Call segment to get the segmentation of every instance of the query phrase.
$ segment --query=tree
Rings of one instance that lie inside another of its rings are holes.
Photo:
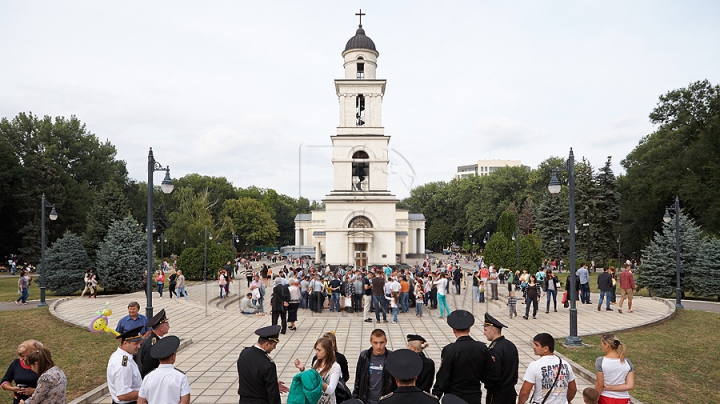
[[[450,228],[444,221],[440,220],[435,220],[428,228],[426,238],[426,245],[433,246],[433,250],[438,251],[440,247],[448,245],[452,242],[452,232]]]
[[[34,261],[38,260],[38,250],[40,229],[39,204],[42,193],[46,194],[48,200],[56,205],[60,217],[48,229],[48,240],[52,241],[67,230],[80,234],[85,231],[87,214],[97,191],[106,182],[112,180],[122,185],[128,180],[124,161],[117,160],[115,147],[108,142],[100,142],[97,136],[87,130],[84,124],[74,116],[69,118],[45,116],[41,118],[30,113],[21,113],[11,120],[4,118],[0,121],[0,138],[6,140],[16,160],[22,165],[22,186],[12,190],[19,203],[16,212],[18,225],[14,229],[18,238],[22,237],[21,251],[25,260]]]
[[[121,220],[113,222],[110,226],[104,241],[100,245],[97,257],[97,268],[100,279],[99,283],[107,290],[119,293],[133,292],[142,288],[142,275],[147,269],[147,241],[145,232],[141,230],[139,224],[130,216],[129,216]],[[148,279],[152,279],[152,274],[149,274]]]
[[[694,289],[694,293],[698,295],[709,296],[717,296],[720,301],[720,239],[713,237],[708,237],[703,240],[700,246],[696,263],[692,273]]]
[[[660,97],[657,106],[650,114],[650,121],[658,126],[656,130],[643,138],[635,149],[626,156],[621,162],[627,173],[618,183],[622,202],[621,223],[625,249],[636,252],[651,239],[652,235],[662,227],[657,218],[662,216],[664,209],[678,194],[687,214],[709,233],[720,233],[720,206],[717,202],[720,198],[720,144],[717,140],[720,136],[720,87],[705,80],[692,83],[686,88],[673,90]]]
[[[494,233],[490,238],[483,251],[484,262],[499,267],[514,267],[516,262],[515,248],[515,244],[503,233]]]
[[[593,249],[593,255],[599,262],[603,262],[607,259],[614,256],[615,249],[616,235],[618,232],[617,224],[620,217],[621,208],[617,182],[611,167],[611,156],[609,156],[604,166],[600,169],[595,178],[596,186],[596,200],[595,208],[598,213],[591,225],[591,238]]]
[[[188,248],[183,251],[178,259],[178,269],[182,270],[185,277],[190,280],[203,280],[205,251],[203,246],[198,247]],[[216,279],[217,275],[218,269],[223,267],[227,261],[232,260],[233,256],[231,249],[227,246],[217,244],[213,242],[208,242],[207,247],[207,279]]]
[[[231,228],[229,229],[236,233],[242,242],[246,242],[252,245],[275,245],[276,240],[279,235],[278,227],[269,210],[265,205],[258,201],[250,198],[241,198],[237,199],[226,200],[223,206],[221,216],[229,218]]]
[[[186,245],[192,247],[198,246],[203,244],[205,235],[205,228],[208,228],[212,233],[216,233],[213,220],[209,208],[210,204],[208,200],[209,195],[207,190],[203,190],[196,194],[191,187],[181,187],[174,190],[172,196],[173,202],[176,207],[170,214],[170,220],[172,227],[167,231],[166,235],[171,245],[176,246],[183,245],[183,241],[186,241]]]
[[[522,230],[523,234],[531,234],[535,226],[535,206],[533,201],[531,198],[527,198],[523,204],[520,212],[518,216],[518,226]]]
[[[126,199],[119,186],[115,182],[111,181],[106,183],[97,195],[90,210],[87,215],[87,226],[83,238],[83,243],[87,252],[89,257],[94,260],[100,244],[104,239],[107,233],[109,227],[114,221],[121,220],[129,215],[129,207]]]
[[[18,157],[14,152],[10,143],[4,136],[0,136],[0,190],[4,190],[0,194],[0,223],[4,224],[0,228],[0,256],[4,257],[16,253],[21,246],[21,238],[16,235],[22,223],[18,214],[25,204],[15,191],[22,188],[23,171],[23,167]]]
[[[566,186],[558,195],[552,195],[546,189],[546,194],[537,210],[536,226],[537,230],[536,235],[539,236],[541,249],[545,257],[555,257],[560,253],[560,258],[566,254],[567,250],[565,242],[559,245],[555,237],[560,234],[567,242],[568,238],[567,230],[567,226],[569,214],[567,204],[568,202]]]
[[[638,287],[646,287],[652,295],[669,296],[675,292],[676,268],[675,218],[669,222],[663,224],[662,232],[656,232],[654,238],[643,251],[643,261],[636,271]],[[680,268],[681,286],[684,291],[694,293],[696,289],[700,290],[693,275],[695,270],[701,239],[700,228],[681,211],[680,216]]]
[[[84,288],[84,275],[87,269],[92,267],[92,263],[84,247],[82,238],[68,231],[62,237],[57,240],[47,249],[45,263],[46,287],[57,295],[70,295]]]

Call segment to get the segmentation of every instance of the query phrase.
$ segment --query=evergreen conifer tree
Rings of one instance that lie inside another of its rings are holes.
[[[590,227],[593,257],[597,257],[596,261],[603,262],[608,259],[615,256],[615,247],[617,231],[617,226],[620,216],[620,195],[616,178],[611,167],[611,156],[609,156],[605,164],[598,172],[595,179],[597,190],[596,216]]]
[[[105,239],[100,245],[96,261],[101,285],[107,290],[121,293],[132,292],[142,288],[142,275],[147,268],[146,245],[146,234],[140,231],[139,225],[133,217],[129,216],[121,220],[116,221],[111,224]]]
[[[115,221],[121,220],[129,214],[129,206],[127,200],[119,186],[115,182],[111,181],[106,183],[97,195],[91,208],[87,215],[87,226],[83,238],[83,242],[87,252],[91,259],[95,259],[100,244],[104,239],[107,234],[109,226]]]
[[[540,247],[542,252],[545,257],[557,257],[558,253],[562,256],[565,256],[567,252],[567,244],[569,239],[567,234],[569,213],[568,212],[568,198],[564,188],[558,195],[553,195],[548,192],[546,192],[541,203],[538,207],[537,212],[536,223],[537,235],[540,239]],[[556,235],[562,235],[565,240],[559,247],[556,241]]]
[[[644,250],[642,264],[637,269],[636,273],[638,286],[647,288],[652,295],[669,296],[674,293],[676,285],[676,256],[675,233],[675,217],[669,222],[664,224],[661,232],[656,232],[654,238]],[[701,236],[699,227],[683,213],[680,213],[680,265],[681,289],[686,292],[694,292],[697,287],[693,275],[696,270],[696,262],[701,242]]]
[[[92,263],[87,254],[83,245],[82,238],[68,231],[61,238],[57,240],[47,249],[45,261],[46,287],[56,295],[70,295],[84,288],[84,275],[87,269],[92,267]]]
[[[707,237],[701,244],[696,263],[692,275],[692,282],[695,294],[705,296],[717,296],[720,301],[720,239],[712,237]]]

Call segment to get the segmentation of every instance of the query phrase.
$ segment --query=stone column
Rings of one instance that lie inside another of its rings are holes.
[[[405,263],[406,261],[406,246],[407,242],[403,241],[401,241],[400,244],[400,263]]]
[[[419,228],[418,230],[419,234],[419,245],[420,251],[417,252],[424,254],[425,252],[425,231],[423,228]]]
[[[295,246],[299,246],[303,245],[303,243],[301,239],[301,234],[302,230],[296,228],[295,231]]]
[[[321,256],[322,258],[321,249],[321,242],[317,241],[319,242],[316,242],[315,250],[316,248],[315,257],[315,263],[317,264],[321,263]]]

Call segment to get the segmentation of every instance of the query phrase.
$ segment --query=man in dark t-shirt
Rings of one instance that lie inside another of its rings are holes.
[[[372,292],[373,306],[375,311],[376,321],[380,323],[380,312],[382,312],[383,322],[387,324],[387,315],[384,302],[386,300],[384,293],[385,280],[383,276],[375,276],[371,279],[372,283]]]

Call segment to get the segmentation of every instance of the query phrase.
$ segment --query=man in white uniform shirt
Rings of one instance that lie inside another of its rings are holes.
[[[114,404],[128,404],[135,403],[142,383],[142,379],[137,365],[133,359],[133,355],[137,353],[143,340],[141,332],[144,326],[139,326],[121,334],[116,338],[120,339],[120,346],[111,356],[108,363],[106,375],[107,377],[108,388]]]
[[[180,344],[180,339],[176,336],[166,336],[154,344],[150,351],[151,356],[159,360],[159,364],[158,368],[148,373],[142,383],[138,397],[137,404],[189,404],[190,400],[190,388],[188,380],[185,374],[173,367],[176,359],[176,351]]]

